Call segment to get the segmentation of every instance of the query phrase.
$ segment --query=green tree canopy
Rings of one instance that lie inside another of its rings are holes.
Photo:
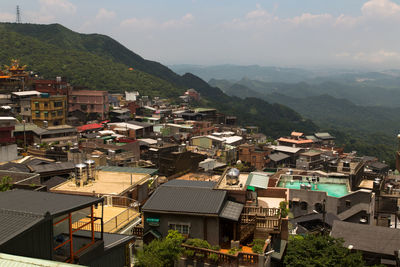
[[[139,266],[148,267],[154,267],[173,266],[175,259],[176,261],[183,250],[181,246],[184,238],[178,231],[170,230],[168,235],[165,239],[161,240],[154,240],[149,244],[144,246],[144,249],[138,252],[137,257]]]
[[[357,252],[351,251],[343,246],[344,241],[341,239],[336,239],[332,237],[324,235],[306,235],[305,237],[301,236],[296,236],[290,238],[284,262],[285,266],[307,267],[312,266],[316,267],[345,266],[350,267],[365,266],[361,253]]]

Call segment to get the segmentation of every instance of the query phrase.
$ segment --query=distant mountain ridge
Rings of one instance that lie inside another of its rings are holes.
[[[74,85],[86,86],[92,89],[105,90],[112,92],[122,92],[126,90],[139,90],[142,95],[167,97],[175,99],[189,88],[194,88],[202,94],[202,102],[198,105],[213,107],[228,115],[236,115],[240,123],[244,125],[257,125],[267,134],[274,137],[287,134],[293,129],[311,132],[317,130],[317,126],[310,120],[305,120],[296,112],[291,109],[279,104],[271,104],[259,99],[251,98],[242,99],[228,96],[218,88],[213,87],[195,75],[188,73],[180,76],[160,63],[144,59],[108,36],[96,34],[82,34],[74,32],[58,24],[42,25],[30,24],[0,23],[0,62],[7,65],[11,58],[18,58],[32,70],[47,78],[54,78],[59,75],[66,77]]]

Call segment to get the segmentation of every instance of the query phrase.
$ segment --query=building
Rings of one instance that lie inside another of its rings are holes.
[[[144,220],[144,234],[143,238],[145,242],[155,238],[164,237],[168,234],[168,230],[172,229],[177,231],[189,238],[198,238],[206,240],[211,244],[215,245],[219,245],[225,241],[236,240],[237,230],[234,226],[238,221],[244,205],[228,200],[226,191],[220,190],[212,190],[216,182],[180,180],[173,180],[160,186],[149,199],[142,208]]]
[[[334,145],[335,137],[331,136],[329,133],[325,132],[321,133],[315,133],[314,136],[319,139],[322,145],[327,146],[332,146]]]
[[[130,265],[129,244],[133,238],[125,235],[105,234],[103,230],[103,214],[94,212],[102,209],[104,199],[85,196],[76,196],[24,190],[13,190],[0,193],[0,230],[2,234],[0,238],[0,252],[21,256],[91,266],[125,266]],[[94,223],[99,223],[101,227],[96,229]]]
[[[38,91],[22,91],[20,92],[13,92],[11,95],[11,99],[13,103],[14,104],[15,104],[14,112],[22,117],[22,120],[25,120],[26,124],[32,122],[31,100],[32,97],[36,97],[40,96],[40,92]]]
[[[253,144],[243,144],[239,146],[239,160],[245,163],[249,163],[250,165],[258,170],[263,170],[267,165],[269,161],[267,159],[268,155],[271,153],[271,149],[262,149],[257,146]]]
[[[41,92],[42,93],[47,93],[51,95],[67,95],[70,88],[70,86],[67,82],[62,80],[61,77],[56,77],[56,80],[34,80],[33,83],[33,88],[37,91]]]
[[[42,93],[40,97],[31,97],[32,122],[41,127],[53,126],[64,125],[66,122],[67,109],[66,96],[58,95],[51,96],[46,93]]]
[[[56,126],[50,126],[46,128],[37,128],[32,130],[34,134],[33,138],[34,142],[34,143],[38,144],[47,143],[47,144],[56,143],[64,144],[71,143],[76,143],[78,140],[78,133],[76,128],[68,125],[60,125]]]
[[[83,113],[87,113],[86,120],[92,120],[99,119],[103,120],[106,118],[109,111],[109,106],[108,93],[107,91],[91,90],[69,90],[68,105],[68,113],[76,114],[73,112],[79,111]]]
[[[0,117],[0,162],[4,162],[14,160],[18,157],[17,151],[17,146],[15,138],[13,132],[15,128],[16,120],[14,117]]]
[[[308,170],[313,170],[322,169],[323,165],[322,167],[323,160],[321,157],[321,152],[315,151],[308,151],[300,154],[299,158],[296,161],[296,167],[297,169]]]
[[[331,233],[331,236],[335,238],[340,238],[344,239],[344,246],[352,250],[361,252],[365,261],[367,266],[377,265],[394,266],[398,266],[396,262],[398,260],[398,252],[400,248],[400,229],[396,229],[385,227],[369,225],[358,224],[339,221],[334,221]]]

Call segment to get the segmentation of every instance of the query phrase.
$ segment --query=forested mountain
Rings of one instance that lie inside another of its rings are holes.
[[[293,84],[274,84],[248,80],[242,80],[236,83],[230,83],[225,80],[216,80],[214,79],[209,82],[215,86],[220,86],[227,94],[244,98],[254,96],[272,103],[277,103],[285,105],[300,113],[304,117],[310,119],[316,123],[321,129],[329,131],[338,137],[338,143],[344,145],[347,151],[356,150],[361,154],[368,155],[375,155],[392,164],[394,160],[394,153],[396,146],[396,136],[400,128],[400,118],[395,115],[400,113],[400,107],[365,106],[357,105],[345,98],[338,98],[322,92],[318,95],[310,90],[307,83]],[[378,93],[370,93],[370,99]],[[262,85],[266,85],[264,91]]]
[[[311,120],[304,120],[298,113],[287,107],[277,104],[271,104],[265,101],[253,98],[243,99],[226,95],[218,88],[212,87],[207,83],[193,74],[188,73],[181,76],[159,63],[144,59],[108,36],[96,34],[80,34],[72,31],[58,24],[45,25],[27,24],[0,23],[0,64],[8,64],[12,58],[19,58],[22,64],[27,64],[29,69],[40,74],[44,78],[66,77],[72,85],[86,86],[91,89],[106,90],[110,92],[122,92],[126,90],[137,90],[143,95],[168,97],[172,99],[176,98],[189,88],[194,88],[201,93],[203,100],[202,105],[216,108],[221,112],[238,117],[240,123],[244,125],[257,125],[267,134],[273,137],[287,134],[293,129],[309,132],[317,131],[317,127]]]

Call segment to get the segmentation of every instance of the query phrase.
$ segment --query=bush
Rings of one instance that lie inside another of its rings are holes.
[[[211,250],[218,251],[220,251],[221,247],[218,245],[213,245],[215,246],[211,246]]]
[[[184,252],[184,254],[188,257],[193,257],[194,255],[194,250],[186,249]]]
[[[213,262],[217,262],[219,258],[217,254],[215,253],[211,253],[210,255],[209,253],[208,259]]]
[[[264,253],[263,252],[263,245],[257,244],[256,244],[252,246],[252,249],[253,253],[260,254]]]
[[[252,243],[250,243],[250,246],[259,245],[264,246],[265,242],[265,240],[261,239],[254,239]]]
[[[239,250],[240,252],[240,249],[235,248],[231,248],[228,252],[228,254],[232,255],[236,255]]]
[[[196,253],[196,257],[199,259],[202,259],[206,256],[202,253]]]
[[[185,243],[188,245],[194,246],[194,247],[210,249],[211,247],[211,245],[205,240],[200,239],[196,238],[192,238],[194,239],[188,239]]]

